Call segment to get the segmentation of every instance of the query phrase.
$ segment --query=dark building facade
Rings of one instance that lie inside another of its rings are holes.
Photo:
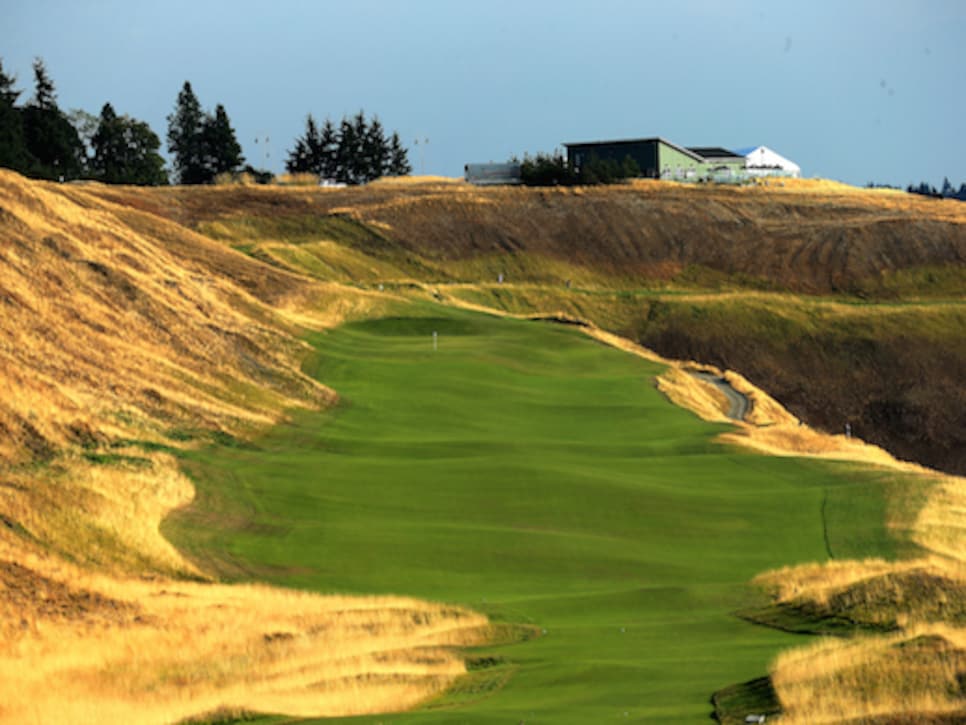
[[[728,150],[715,147],[685,148],[660,137],[564,144],[567,150],[568,162],[577,169],[592,159],[622,163],[629,157],[637,163],[643,177],[652,178],[688,180],[718,176],[725,170],[730,175],[738,176],[744,168],[744,158]]]

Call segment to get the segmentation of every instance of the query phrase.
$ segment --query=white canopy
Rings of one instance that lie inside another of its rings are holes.
[[[798,165],[769,148],[765,146],[756,146],[738,150],[738,154],[745,157],[746,173],[751,176],[777,175],[799,177],[802,171]]]

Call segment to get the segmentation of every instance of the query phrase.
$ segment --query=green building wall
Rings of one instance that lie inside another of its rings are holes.
[[[658,153],[660,178],[671,179],[685,179],[698,178],[706,174],[706,165],[692,156],[684,153],[673,147],[660,141],[658,145]]]

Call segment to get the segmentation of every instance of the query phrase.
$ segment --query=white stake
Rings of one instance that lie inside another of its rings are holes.
[[[434,330],[432,334],[433,340],[433,348],[434,352],[437,351],[437,337],[438,339],[437,331]]]

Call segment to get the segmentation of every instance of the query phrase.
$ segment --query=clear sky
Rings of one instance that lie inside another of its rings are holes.
[[[252,165],[279,171],[308,113],[336,120],[361,108],[401,134],[417,173],[460,176],[464,163],[507,159],[510,155],[552,150],[563,142],[661,135],[681,145],[740,147],[765,144],[800,164],[804,173],[862,185],[871,180],[902,185],[923,180],[938,185],[946,175],[957,185],[966,180],[966,8],[964,0],[677,0],[672,3],[624,0],[407,0],[0,0],[0,57],[6,72],[16,74],[25,98],[32,94],[32,58],[42,56],[56,85],[60,107],[98,113],[104,102],[150,124],[164,141],[168,116],[183,82],[189,79],[205,109],[224,104]]]

